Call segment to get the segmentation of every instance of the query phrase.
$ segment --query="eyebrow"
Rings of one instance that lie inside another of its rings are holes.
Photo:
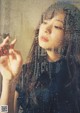
[[[58,21],[62,23],[63,24],[65,23],[61,20],[57,19],[55,20]]]

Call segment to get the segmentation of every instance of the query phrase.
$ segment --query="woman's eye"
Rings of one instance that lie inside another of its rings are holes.
[[[61,30],[65,29],[63,27],[56,26],[54,27]]]

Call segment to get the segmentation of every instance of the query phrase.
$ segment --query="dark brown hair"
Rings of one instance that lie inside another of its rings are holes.
[[[71,80],[72,81],[68,84],[72,83],[72,84],[74,83],[76,88],[77,88],[79,92],[78,81],[78,79],[80,72],[79,73],[80,67],[80,36],[80,12],[78,8],[71,4],[66,2],[58,2],[54,4],[53,4],[42,14],[38,27],[36,29],[33,43],[29,53],[27,57],[27,58],[30,62],[27,65],[27,71],[25,75],[26,80],[25,85],[25,86],[29,87],[27,89],[26,87],[27,92],[34,89],[36,86],[37,78],[42,74],[40,73],[46,72],[48,73],[49,71],[47,59],[47,55],[45,51],[45,50],[40,47],[39,48],[38,41],[38,36],[40,24],[44,22],[43,21],[46,19],[49,19],[54,17],[54,13],[57,12],[64,11],[64,12],[66,16],[65,15],[64,30],[65,33],[64,40],[65,38],[64,43],[63,48],[62,46],[63,52],[61,54],[66,58],[69,72]]]

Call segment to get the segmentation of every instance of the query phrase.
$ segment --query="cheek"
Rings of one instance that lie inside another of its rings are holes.
[[[39,39],[42,33],[42,30],[40,28],[39,31],[38,37]]]
[[[53,33],[51,36],[51,42],[54,43],[55,46],[61,46],[59,45],[63,44],[64,38],[64,33]]]
[[[40,40],[40,38],[41,34],[42,34],[40,29],[39,28],[38,40]]]
[[[38,40],[40,43],[40,39],[41,37],[44,33],[43,34],[44,31],[42,27],[39,28]]]
[[[51,34],[52,37],[64,37],[64,32],[59,30],[54,30]]]

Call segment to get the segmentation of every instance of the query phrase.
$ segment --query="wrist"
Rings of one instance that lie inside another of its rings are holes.
[[[10,84],[10,81],[12,80],[9,80],[3,77],[3,83],[6,84]]]

